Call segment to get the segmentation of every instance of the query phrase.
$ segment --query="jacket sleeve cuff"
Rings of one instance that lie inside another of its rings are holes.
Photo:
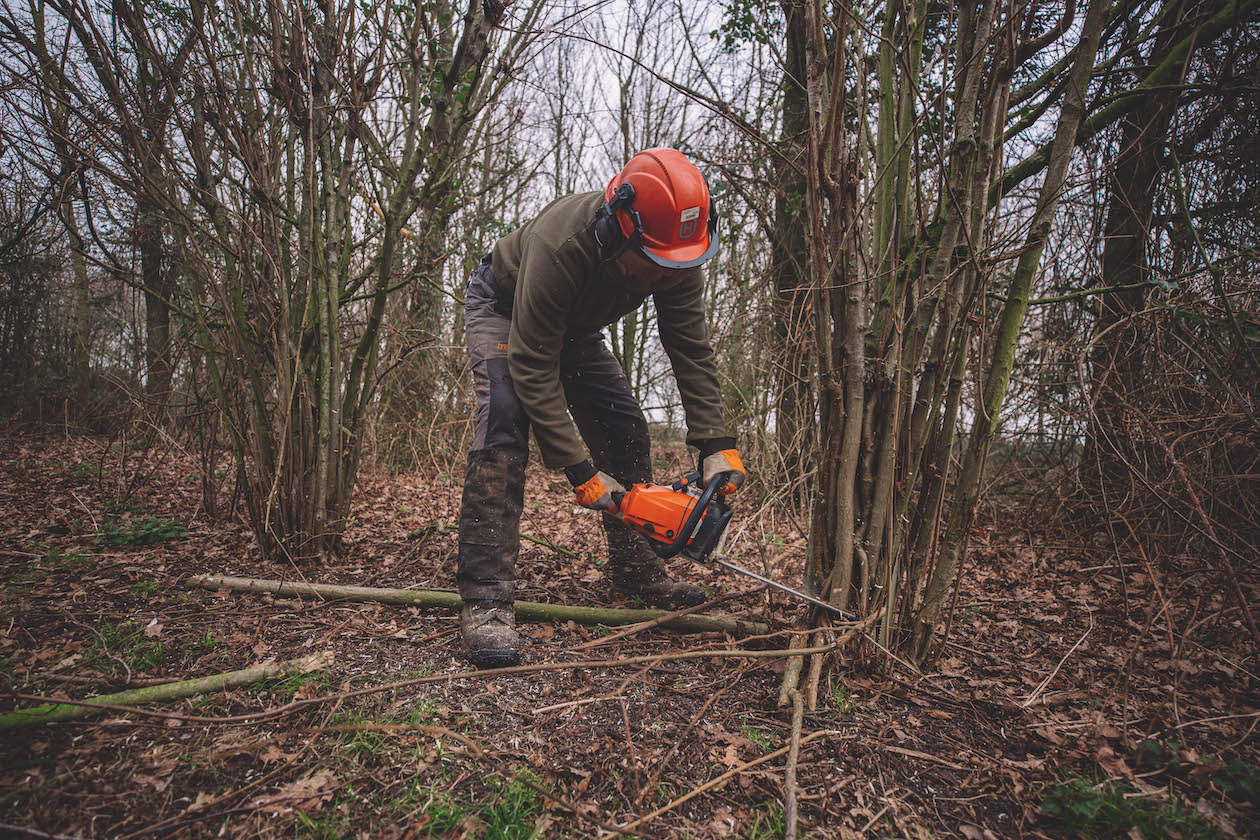
[[[564,472],[570,483],[575,487],[579,487],[596,476],[597,472],[590,460],[588,459],[575,465],[564,468]]]
[[[720,437],[702,440],[688,441],[691,445],[696,446],[699,450],[699,459],[702,463],[708,456],[722,451],[736,448],[736,441],[734,437]]]

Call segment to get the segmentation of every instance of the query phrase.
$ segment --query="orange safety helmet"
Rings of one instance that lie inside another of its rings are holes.
[[[682,153],[670,148],[657,148],[638,152],[608,184],[605,193],[606,204],[598,211],[594,232],[607,260],[615,259],[627,250],[633,250],[650,262],[663,268],[684,269],[700,266],[716,255],[718,248],[715,210],[706,181],[701,173]]]

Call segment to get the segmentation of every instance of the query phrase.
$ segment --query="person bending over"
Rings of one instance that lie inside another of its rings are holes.
[[[704,483],[723,471],[735,471],[722,492],[735,492],[746,477],[733,438],[725,431],[714,357],[706,326],[700,267],[718,252],[715,211],[704,176],[681,152],[659,147],[637,153],[603,190],[563,196],[497,243],[472,273],[466,292],[466,335],[477,406],[476,427],[463,488],[456,583],[462,600],[461,633],[470,661],[480,669],[518,664],[520,644],[513,611],[529,430],[533,430],[545,467],[564,471],[581,505],[596,510],[614,510],[613,496],[632,484],[652,480],[647,422],[620,366],[603,341],[602,330],[653,297],[660,338],[673,368],[686,417],[688,443],[698,449]],[[603,516],[613,588],[658,608],[675,609],[700,603],[705,595],[698,586],[674,580],[645,539],[611,516]]]

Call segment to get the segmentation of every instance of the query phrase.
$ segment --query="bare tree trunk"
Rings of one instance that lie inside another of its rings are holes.
[[[174,285],[165,265],[165,249],[161,211],[153,202],[142,199],[137,204],[137,228],[141,265],[141,278],[145,308],[145,391],[150,401],[160,407],[168,402],[172,379],[171,338],[171,312],[170,301],[174,292]]]
[[[808,124],[806,80],[807,74],[805,41],[806,5],[802,0],[781,0],[785,21],[785,63],[781,85],[783,100],[781,158],[776,163],[777,190],[775,196],[774,226],[770,233],[771,269],[775,284],[774,332],[780,360],[775,377],[775,433],[786,479],[792,487],[804,488],[793,480],[808,467],[806,453],[811,452],[815,413],[811,378],[809,296],[809,247],[806,239],[807,187],[804,171]]]
[[[74,332],[75,338],[71,364],[75,399],[82,408],[88,403],[91,385],[91,362],[90,358],[92,327],[90,296],[90,285],[83,240],[74,217],[73,205],[62,216],[69,242],[74,289]]]
[[[1130,441],[1139,433],[1130,404],[1139,399],[1147,346],[1144,327],[1133,319],[1145,309],[1151,278],[1147,251],[1156,192],[1164,166],[1163,159],[1171,118],[1176,107],[1177,91],[1164,88],[1144,95],[1122,119],[1118,153],[1107,182],[1110,199],[1104,229],[1101,286],[1109,290],[1098,295],[1098,316],[1090,361],[1096,394],[1094,419],[1082,462],[1086,490],[1099,493],[1099,503],[1105,506],[1123,501],[1131,481],[1126,461],[1131,461],[1134,454]],[[1186,0],[1171,0],[1163,5],[1158,33],[1148,52],[1151,57],[1163,55],[1183,34]]]
[[[1029,232],[1016,267],[998,328],[993,355],[958,482],[956,499],[942,543],[941,555],[928,586],[914,628],[910,652],[916,661],[925,662],[929,656],[938,618],[953,585],[972,524],[990,444],[994,436],[1015,361],[1015,352],[1028,306],[1029,294],[1054,218],[1084,112],[1084,99],[1097,55],[1102,30],[1110,0],[1091,0],[1074,55],[1071,75],[1058,122],[1048,168]]]
[[[844,125],[848,14],[844,10],[830,37],[819,7],[810,3],[805,19],[806,81],[808,98],[807,193],[810,228],[810,272],[819,397],[821,457],[805,576],[806,586],[840,607],[850,604],[855,567],[854,534],[856,515],[854,480],[858,466],[857,454],[863,419],[863,388],[861,340],[866,287],[856,268],[853,218],[856,206],[857,157],[846,147]]]

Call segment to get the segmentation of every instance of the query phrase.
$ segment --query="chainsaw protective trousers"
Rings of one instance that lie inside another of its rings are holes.
[[[516,397],[508,368],[507,347],[511,323],[510,306],[500,301],[490,265],[485,261],[475,269],[466,291],[465,328],[477,406],[476,424],[462,497],[457,576],[458,591],[464,600],[510,601],[514,599],[529,428],[528,416]],[[625,486],[651,480],[650,447],[646,420],[620,367],[597,332],[567,338],[559,362],[559,371],[569,410],[596,466]],[[614,569],[635,564],[652,551],[642,538],[620,522],[600,516],[609,535],[610,562]]]

